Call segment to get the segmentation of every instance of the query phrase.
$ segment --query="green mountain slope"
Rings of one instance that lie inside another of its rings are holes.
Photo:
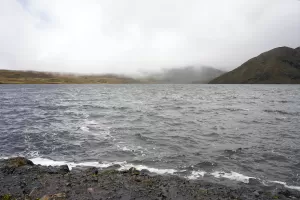
[[[300,47],[294,49],[287,47],[280,47],[271,50],[249,60],[243,64],[239,67],[212,80],[210,83],[215,84],[295,84],[300,83]]]

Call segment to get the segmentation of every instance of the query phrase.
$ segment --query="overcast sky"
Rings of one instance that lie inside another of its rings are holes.
[[[27,69],[45,71],[99,73],[135,73],[143,71],[153,71],[163,68],[193,65],[207,65],[222,69],[233,69],[252,57],[265,51],[279,46],[300,47],[300,0],[294,0],[137,0],[0,0],[0,68],[13,69]]]

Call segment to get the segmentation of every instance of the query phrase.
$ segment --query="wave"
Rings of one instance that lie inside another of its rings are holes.
[[[76,167],[95,167],[103,169],[107,168],[111,166],[117,165],[121,166],[116,170],[122,171],[127,170],[133,167],[139,170],[148,170],[149,172],[161,175],[169,174],[172,175],[183,172],[187,172],[187,170],[167,169],[163,169],[151,167],[143,165],[137,165],[129,163],[125,161],[119,162],[101,162],[103,163],[95,162],[83,162],[79,163],[64,161],[55,161],[50,159],[37,157],[37,158],[30,159],[33,163],[45,166],[55,166],[68,165],[69,169],[71,170]],[[232,171],[231,172],[217,171],[211,173],[204,171],[199,170],[197,171],[192,170],[194,171],[188,172],[191,174],[184,176],[184,177],[190,180],[196,180],[205,176],[206,175],[210,175],[216,178],[224,178],[240,182],[246,183],[248,184],[250,179],[255,179],[265,184],[268,183],[273,183],[282,185],[286,188],[294,190],[300,191],[300,186],[295,186],[289,185],[285,182],[279,181],[268,181],[270,180],[263,181],[258,178],[248,176]],[[8,157],[1,157],[0,159],[8,159]]]
[[[184,170],[183,170],[179,171],[181,170],[169,169],[161,169],[150,167],[143,165],[126,164],[122,166],[120,166],[122,167],[118,169],[121,171],[127,170],[133,167],[137,169],[138,170],[147,170],[152,173],[163,175],[164,174],[173,174],[177,172],[186,171]]]
[[[133,167],[137,169],[138,170],[147,170],[153,173],[164,175],[162,174],[173,174],[177,172],[181,172],[179,170],[171,169],[162,169],[154,168],[143,165],[139,165],[129,164],[125,161],[121,162],[105,162],[101,163],[97,162],[85,162],[79,163],[63,161],[56,161],[44,158],[32,158],[34,159],[29,159],[35,164],[39,164],[45,166],[55,166],[68,165],[69,169],[72,170],[72,168],[79,167],[90,167],[107,168],[114,165],[120,165],[119,171],[129,170],[129,169]]]
[[[300,186],[293,186],[287,185],[287,183],[286,182],[276,181],[268,181],[268,182],[280,184],[289,189],[297,190],[300,191]]]
[[[288,112],[280,110],[275,110],[265,109],[267,110],[262,110],[267,113],[272,113],[284,115],[298,116],[299,114],[299,112]]]
[[[222,171],[216,171],[212,173],[211,174],[211,175],[217,178],[226,178],[232,180],[238,181],[240,182],[249,183],[249,179],[251,178],[255,179],[257,178],[253,177],[246,176],[242,174],[235,172],[226,173]]]
[[[46,166],[55,166],[68,165],[69,169],[72,170],[72,168],[79,167],[94,167],[103,168],[107,168],[114,165],[122,165],[126,163],[126,161],[122,162],[105,162],[101,163],[97,162],[85,162],[79,163],[64,161],[55,161],[50,159],[42,158],[39,157],[37,158],[30,159],[34,164]]]
[[[83,127],[80,127],[80,131],[81,130],[85,132],[89,132],[91,130],[87,127],[85,126],[81,126]]]
[[[195,180],[201,177],[205,177],[203,176],[208,172],[202,171],[192,171],[190,175],[188,176],[186,176],[186,178],[191,180]]]

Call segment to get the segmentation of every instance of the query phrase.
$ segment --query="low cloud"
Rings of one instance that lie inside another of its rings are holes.
[[[227,70],[237,67],[248,59],[264,51],[280,46],[286,46],[295,47],[300,46],[300,2],[296,0],[234,0],[222,1],[212,0],[208,1],[200,0],[105,0],[1,0],[0,5],[0,28],[0,68],[13,69],[26,69],[48,71],[90,73],[115,73],[134,74],[144,71],[154,72],[164,68],[171,68],[175,66],[200,65],[208,65]]]

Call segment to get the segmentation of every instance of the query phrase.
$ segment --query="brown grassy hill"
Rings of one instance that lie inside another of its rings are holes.
[[[215,84],[295,84],[300,83],[300,47],[294,49],[287,47],[280,47],[271,50],[249,60],[234,70],[224,74],[211,81],[210,83]]]
[[[139,83],[139,81],[131,78],[121,76],[113,75],[74,75],[44,72],[28,71],[3,70],[0,70],[0,83],[5,84],[118,84],[135,83]]]

